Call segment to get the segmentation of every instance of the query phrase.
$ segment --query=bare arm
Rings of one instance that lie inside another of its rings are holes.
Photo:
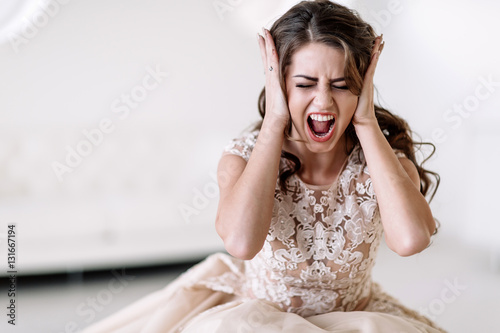
[[[254,149],[247,163],[242,158],[237,156],[225,155],[221,158],[218,169],[218,178],[220,190],[220,198],[216,221],[216,230],[224,242],[227,251],[232,255],[241,259],[251,259],[261,250],[268,232],[272,216],[275,188],[278,175],[281,152],[284,140],[284,131],[289,118],[289,111],[279,83],[278,72],[278,60],[272,38],[268,31],[264,31],[264,37],[258,37],[264,65],[266,72],[266,114]],[[273,70],[268,69],[272,66]]]
[[[380,129],[378,123],[366,124],[357,126],[356,131],[363,149],[379,206],[387,244],[394,251],[402,256],[408,256],[423,251],[428,245],[435,228],[435,223],[429,205],[419,190],[420,182],[416,168],[411,161],[406,158],[397,158]]]
[[[219,162],[218,174],[220,189],[220,198],[216,222],[216,228],[218,233],[223,240],[227,250],[231,255],[243,259],[251,259],[259,252],[262,247],[268,232],[272,216],[274,201],[274,195],[282,146],[284,138],[283,133],[284,126],[273,124],[265,119],[254,149],[247,164],[241,157],[233,155],[224,155]]]
[[[408,256],[420,252],[428,246],[431,236],[435,229],[435,223],[429,205],[419,190],[420,182],[416,168],[411,161],[405,158],[398,159],[390,146],[381,130],[375,117],[373,102],[373,77],[380,53],[381,38],[377,38],[374,50],[374,56],[365,76],[365,80],[363,88],[353,120],[354,126],[365,156],[376,195],[379,207],[387,244],[394,251],[402,256]]]

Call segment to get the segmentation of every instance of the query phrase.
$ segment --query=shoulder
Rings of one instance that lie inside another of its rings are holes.
[[[246,161],[248,161],[252,151],[255,146],[259,132],[259,130],[253,130],[255,131],[248,132],[230,141],[228,145],[224,149],[224,155],[228,154],[242,157]]]

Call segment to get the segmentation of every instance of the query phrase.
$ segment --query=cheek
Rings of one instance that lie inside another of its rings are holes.
[[[302,121],[303,116],[307,105],[306,99],[303,97],[299,96],[299,94],[289,93],[288,100],[288,105],[292,119],[295,122]]]
[[[358,97],[353,95],[346,97],[343,101],[341,111],[343,113],[351,118],[354,114],[358,103]]]

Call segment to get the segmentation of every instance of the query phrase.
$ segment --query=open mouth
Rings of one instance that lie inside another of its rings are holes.
[[[307,121],[310,130],[314,137],[321,140],[327,139],[333,131],[334,126],[335,122],[335,116],[331,115],[312,114],[308,116]]]

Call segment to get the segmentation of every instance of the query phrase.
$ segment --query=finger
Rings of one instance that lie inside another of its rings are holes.
[[[257,34],[258,42],[260,50],[262,61],[265,70],[266,72],[268,67],[267,64],[267,59],[265,42],[264,38],[259,34]],[[265,71],[264,73],[266,73]]]
[[[269,71],[271,68],[276,69],[277,69],[278,65],[278,59],[275,44],[270,32],[266,29],[263,29],[266,47],[267,64]]]
[[[376,52],[372,57],[370,64],[366,72],[364,80],[364,85],[365,85],[371,81],[373,81],[374,76],[376,67],[378,62],[379,56],[380,55],[379,52]]]
[[[375,44],[373,48],[372,55],[369,67],[368,68],[365,75],[365,82],[368,80],[373,80],[373,79],[380,55],[386,43],[382,41],[383,35],[380,36],[375,39]]]
[[[375,38],[375,42],[372,51],[372,56],[376,53],[382,50],[380,49],[383,48],[383,43],[384,45],[383,38],[383,34]]]

